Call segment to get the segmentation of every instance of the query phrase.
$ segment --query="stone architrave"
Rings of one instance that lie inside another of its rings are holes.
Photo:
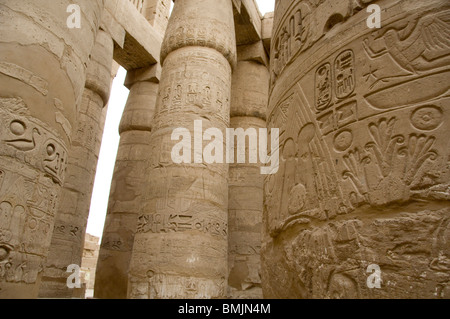
[[[152,133],[147,171],[142,172],[148,181],[145,191],[145,205],[138,217],[129,274],[128,298],[216,298],[225,297],[227,288],[228,194],[228,165],[200,163],[201,153],[191,154],[192,163],[175,164],[171,157],[172,148],[178,141],[171,141],[172,132],[178,128],[185,128],[193,134],[194,121],[202,120],[203,129],[216,128],[224,132],[229,125],[230,111],[230,95],[232,67],[236,62],[236,47],[232,3],[228,0],[194,0],[190,1],[176,1],[162,46],[161,59],[163,68]]]
[[[326,1],[301,1],[279,0],[275,11],[271,67],[272,82],[268,115],[268,128],[280,128],[280,168],[277,174],[269,176],[265,184],[265,235],[262,247],[264,296],[270,298],[449,298],[450,260],[450,211],[449,207],[450,153],[448,130],[450,123],[449,95],[450,59],[449,24],[450,6],[447,0],[373,1],[334,0]],[[369,3],[380,5],[382,29],[369,29],[367,21],[372,14],[366,10]]]
[[[171,0],[145,0],[143,6],[143,12],[142,12],[144,16],[160,35],[163,36],[166,30],[169,18],[170,12]]]
[[[73,138],[77,119],[77,110],[85,82],[85,64],[93,47],[104,0],[67,0],[57,1],[5,0],[0,2],[0,123],[0,298],[37,298],[43,268],[48,253],[67,163],[69,147]],[[67,22],[69,16],[68,7],[75,4],[80,10],[80,28],[70,29]]]
[[[229,274],[228,281],[229,297],[233,299],[242,298],[259,299],[263,298],[261,286],[261,266],[260,253],[262,237],[263,193],[264,176],[260,171],[260,164],[256,163],[252,164],[247,157],[245,164],[229,164],[229,185],[228,216],[229,231],[228,266]],[[254,129],[258,132],[259,128],[266,128],[266,113],[268,100],[269,78],[269,72],[266,66],[253,61],[239,61],[233,74],[231,100],[231,128]],[[246,145],[246,154],[249,154],[250,140]],[[235,154],[237,154],[237,143],[235,143]]]
[[[101,29],[97,33],[96,41],[87,70],[85,89],[82,98],[77,120],[76,128],[73,133],[66,170],[66,176],[61,194],[61,198],[55,219],[54,229],[49,252],[43,274],[39,297],[48,298],[68,298],[77,296],[77,289],[67,287],[67,279],[71,273],[66,272],[67,267],[72,264],[80,266],[88,216],[104,125],[104,114],[103,109],[109,99],[111,83],[111,71],[113,60],[113,41],[110,35]]]

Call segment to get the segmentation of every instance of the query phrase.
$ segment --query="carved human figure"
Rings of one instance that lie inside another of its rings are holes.
[[[450,46],[448,42],[449,6],[447,1],[437,0],[424,2],[411,0],[406,11],[400,2],[393,1],[383,8],[383,24],[380,30],[367,29],[364,8],[370,3],[387,4],[380,1],[330,1],[281,1],[276,4],[273,49],[285,36],[284,27],[295,14],[296,6],[307,5],[310,10],[303,10],[303,26],[307,36],[303,47],[285,63],[277,56],[271,63],[272,74],[277,75],[272,84],[268,115],[268,127],[280,127],[281,160],[279,172],[266,180],[265,209],[265,236],[262,247],[262,280],[265,297],[337,298],[448,298],[448,291],[441,283],[450,277],[437,269],[448,269],[449,251],[442,244],[450,215],[448,205],[449,165],[448,128],[450,118],[446,111],[449,101],[449,68]],[[378,265],[383,277],[380,289],[367,286],[369,265]],[[348,11],[349,6],[358,10]]]

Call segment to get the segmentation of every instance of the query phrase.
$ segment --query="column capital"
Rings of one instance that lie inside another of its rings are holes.
[[[236,63],[236,45],[235,32],[232,2],[228,0],[193,0],[189,1],[181,0],[175,2],[173,10],[161,49],[161,62],[163,63],[169,53],[185,46],[195,46],[208,47],[219,51],[228,61],[233,68]]]

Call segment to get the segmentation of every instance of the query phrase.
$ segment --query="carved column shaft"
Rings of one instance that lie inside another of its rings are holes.
[[[170,153],[175,142],[170,139],[175,128],[185,128],[194,134],[194,120],[202,120],[204,130],[212,127],[224,131],[229,124],[231,75],[231,65],[235,64],[235,39],[232,6],[231,1],[223,0],[179,1],[175,5],[162,48],[163,68],[151,141],[150,159],[145,174],[149,180],[145,204],[139,217],[131,261],[128,298],[172,298],[181,297],[204,298],[224,297],[226,293],[227,269],[227,180],[228,168],[226,164],[174,164]],[[198,158],[200,154],[190,154]]]
[[[144,204],[146,184],[149,178],[144,174],[150,152],[150,145],[153,116],[158,92],[158,64],[154,66],[146,70],[136,70],[128,73],[125,85],[130,86],[130,91],[119,128],[120,140],[112,182],[108,208],[96,272],[96,279],[94,292],[96,298],[127,298],[128,274],[135,232],[137,225],[137,218]]]
[[[316,2],[280,0],[277,4],[274,20],[271,67],[273,84],[270,96],[268,119],[268,127],[280,128],[280,168],[277,174],[269,177],[265,185],[265,237],[263,245],[263,276],[265,298],[449,298],[450,259],[449,158],[450,152],[448,135],[450,122],[449,97],[450,54],[448,33],[450,9],[449,2],[444,0],[420,1],[326,1]],[[370,2],[380,6],[381,29],[370,29],[371,14],[365,11]]]
[[[68,149],[72,139],[77,117],[77,106],[85,80],[85,64],[93,46],[103,4],[102,0],[57,1],[23,1],[5,0],[0,3],[0,92],[0,279],[0,298],[32,298],[37,297],[43,267],[49,248],[68,156]],[[76,3],[80,8],[80,29],[69,29],[66,22],[68,5]]]
[[[260,163],[250,164],[248,158],[245,164],[230,164],[229,171],[229,238],[228,261],[229,275],[228,282],[230,298],[249,298],[258,299],[262,298],[261,280],[260,275],[261,268],[260,251],[262,236],[263,194],[264,175],[260,172]],[[269,78],[269,72],[266,66],[252,61],[239,61],[233,74],[231,106],[231,128],[254,129],[258,132],[259,128],[266,128],[266,112],[268,100]],[[249,154],[249,143],[246,143],[246,154]],[[239,152],[235,143],[235,155]]]
[[[85,90],[84,89],[78,116],[78,121],[73,134],[66,170],[66,178],[63,185],[59,207],[56,215],[54,229],[49,252],[44,272],[39,296],[49,298],[66,298],[73,297],[78,291],[67,287],[66,279],[71,274],[66,272],[66,268],[72,264],[81,266],[82,252],[93,186],[103,131],[103,109],[109,98],[111,82],[111,71],[113,59],[113,41],[108,33],[99,29],[87,70]]]
[[[150,139],[152,128],[152,124],[158,93],[161,68],[159,63],[148,68],[129,70],[125,83],[130,90],[119,128],[120,140],[111,187],[109,202],[97,267],[94,293],[97,298],[127,298],[128,274],[132,250],[137,224],[137,216],[144,204],[146,184],[150,181],[144,173],[150,152]],[[170,11],[170,0],[146,0],[143,4],[142,13],[152,26],[163,36],[165,32]]]

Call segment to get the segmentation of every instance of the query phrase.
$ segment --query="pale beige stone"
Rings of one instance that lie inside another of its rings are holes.
[[[103,4],[102,0],[57,1],[15,1],[5,0],[0,3],[0,86],[1,90],[0,99],[0,204],[1,208],[0,237],[0,298],[37,298],[43,268],[48,252],[64,179],[69,148],[77,121],[77,105],[80,99],[85,80],[85,66],[93,46]],[[82,9],[81,23],[84,27],[74,32],[67,28],[65,17],[61,15],[71,3],[79,4]]]
[[[261,284],[260,251],[262,239],[263,193],[264,176],[260,172],[261,163],[252,164],[248,163],[249,143],[246,143],[246,164],[230,164],[229,168],[228,235],[228,269],[229,273],[228,282],[228,291],[229,297],[234,299],[243,298],[255,298],[259,299],[263,297]],[[255,129],[266,128],[266,113],[268,101],[268,93],[270,78],[267,66],[254,62],[267,60],[261,41],[254,45],[238,46],[238,63],[232,77],[231,111],[230,128]],[[254,59],[256,51],[261,58]],[[237,147],[238,143],[235,143],[235,154]]]
[[[112,183],[107,215],[103,233],[96,278],[95,298],[126,298],[128,279],[128,271],[137,224],[137,218],[144,204],[144,190],[149,178],[142,173],[146,171],[146,163],[150,153],[151,132],[153,116],[158,89],[158,83],[143,81],[132,84],[129,96],[120,125],[120,141]]]
[[[233,14],[231,2],[222,0],[176,1],[162,47],[162,58],[163,66],[151,141],[150,157],[145,175],[150,178],[146,192],[145,206],[138,219],[137,232],[135,236],[130,267],[128,293],[128,298],[218,298],[226,296],[227,268],[227,182],[228,168],[226,164],[174,164],[171,160],[171,149],[175,143],[171,138],[172,129],[184,127],[193,132],[194,120],[203,120],[205,128],[214,127],[224,130],[229,124],[230,108],[231,66],[235,64],[236,52],[234,34]]]
[[[263,193],[263,187],[264,177],[260,173],[260,164],[230,164],[229,173],[228,232],[228,291],[229,297],[234,299],[243,298],[255,298],[259,299],[263,297],[261,285],[260,252],[262,237]],[[234,128],[241,128],[245,129],[252,128],[265,128],[265,120],[254,117],[232,117],[230,126]],[[269,81],[267,76],[266,80]]]
[[[234,16],[236,35],[236,42],[238,46],[241,45],[250,44],[261,40],[262,24],[262,16],[254,0],[233,0],[234,8]]]
[[[60,203],[56,213],[53,233],[40,288],[39,296],[46,298],[67,298],[74,297],[76,290],[68,288],[66,282],[69,275],[66,270],[69,265],[81,265],[81,256],[94,181],[100,148],[100,143],[103,133],[103,108],[108,101],[111,83],[111,74],[113,51],[113,42],[109,34],[99,29],[96,38],[96,42],[92,51],[86,77],[86,87],[83,93],[82,101],[78,116],[78,124],[73,135],[66,170],[66,176],[63,186]]]
[[[261,15],[254,0],[177,0],[169,22],[170,0],[23,1],[3,0],[0,9],[0,298],[71,297],[92,296],[92,287],[99,298],[449,298],[449,185],[450,175],[448,137],[449,17],[450,7],[447,0],[409,1],[377,0],[277,0],[274,12]],[[173,130],[182,127],[192,131],[195,120],[207,128],[280,128],[280,168],[275,175],[261,176],[260,164],[175,164],[171,156]],[[111,75],[117,72],[118,64],[111,69],[112,57],[128,71],[124,85],[131,90],[119,129],[120,139],[102,242],[85,233],[87,213],[108,101]],[[65,269],[72,263],[82,265],[82,287],[68,290]],[[81,29],[67,29],[68,4],[79,4],[82,11]],[[368,4],[380,5],[382,29],[368,28]],[[381,269],[381,288],[370,288],[373,267]]]
[[[269,176],[265,185],[265,237],[262,246],[264,296],[270,298],[449,298],[448,280],[450,275],[449,226],[449,163],[448,130],[450,118],[448,113],[449,67],[448,17],[450,12],[449,1],[320,1],[285,1],[278,2],[275,12],[271,56],[272,83],[267,126],[280,128],[280,168],[277,174]],[[373,30],[367,27],[367,14],[365,8],[371,2],[382,6],[382,28]],[[367,269],[370,264],[378,265],[381,272],[381,289],[370,288],[367,281],[371,274]],[[290,29],[291,20],[297,28]]]
[[[143,174],[146,169],[147,160],[151,151],[150,146],[152,125],[159,88],[159,84],[161,73],[161,65],[157,63],[147,67],[129,70],[124,85],[130,89],[129,95],[119,127],[120,140],[112,183],[110,197],[99,257],[94,295],[98,298],[126,298],[127,294],[129,265],[137,226],[138,215],[144,205],[144,192],[150,179]],[[144,3],[138,1],[134,3],[141,11],[149,23],[163,35],[167,24],[166,18],[169,14],[170,4],[168,0],[149,0]]]
[[[217,5],[212,7],[207,0],[203,3],[184,1],[180,1],[174,5],[173,11],[167,29],[161,50],[161,62],[163,63],[169,53],[179,48],[186,46],[195,46],[208,47],[216,50],[221,53],[230,62],[233,67],[236,62],[236,42],[233,15],[228,12],[230,4],[225,0],[217,0]]]
[[[267,53],[270,54],[271,40],[272,40],[273,22],[274,12],[270,12],[265,14],[262,20],[262,24],[261,29],[262,29],[262,33],[261,37],[265,48]]]
[[[143,7],[142,12],[144,16],[160,35],[164,35],[167,27],[170,13],[171,0],[144,0],[143,3]]]
[[[233,74],[233,82],[231,100],[231,117],[239,117],[239,116],[260,118],[261,119],[266,120],[269,83],[267,73],[267,69],[264,65],[251,61],[240,61]]]
[[[269,58],[265,49],[263,41],[258,41],[254,43],[246,45],[241,45],[237,47],[238,61],[253,61],[264,65],[267,69],[270,63]],[[262,89],[266,88],[268,85],[264,85]]]
[[[129,0],[105,0],[105,10],[109,16],[109,22],[104,25],[108,27],[108,31],[114,30],[117,37],[124,36],[115,48],[114,55],[114,59],[127,70],[149,67],[159,61],[161,44],[163,33],[160,27],[157,29],[151,25],[143,14],[147,12],[138,9],[137,4]],[[148,0],[152,3],[158,0]]]
[[[95,272],[97,264],[99,252],[100,245],[99,244],[99,238],[90,234],[86,234],[84,244],[82,256],[81,269],[82,282],[86,288],[85,297],[89,298],[93,297],[93,293],[95,280]]]

